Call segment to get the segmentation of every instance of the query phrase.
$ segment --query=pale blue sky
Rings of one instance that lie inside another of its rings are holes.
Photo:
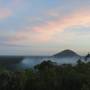
[[[71,49],[82,55],[84,55],[90,52],[90,41],[89,43],[90,37],[90,0],[0,0],[0,55],[51,55],[62,50],[67,49]]]

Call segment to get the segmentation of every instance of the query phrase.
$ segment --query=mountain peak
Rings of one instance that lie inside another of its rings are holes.
[[[62,52],[68,52],[66,53],[70,52],[68,53],[73,52],[71,53],[75,52],[69,49],[65,49],[67,50],[63,50]]]
[[[73,57],[80,56],[78,54],[71,50],[67,49],[65,50],[64,50],[54,55],[54,57]]]

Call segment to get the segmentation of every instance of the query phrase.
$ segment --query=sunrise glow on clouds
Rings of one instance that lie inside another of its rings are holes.
[[[5,8],[0,8],[0,19],[4,19],[7,18],[12,15],[11,11],[9,9]]]
[[[51,0],[53,1],[43,0],[37,0],[39,1],[34,0],[28,1],[30,0],[11,0],[7,1],[5,0],[1,0],[0,2],[1,2],[3,6],[0,7],[0,31],[2,34],[3,35],[0,34],[0,48],[3,53],[8,54],[18,54],[20,55],[29,53],[29,55],[41,55],[39,54],[45,55],[52,54],[58,51],[65,49],[72,49],[82,54],[83,54],[87,53],[90,48],[89,46],[90,46],[89,40],[90,38],[90,5],[89,7],[90,1],[88,0],[73,0],[73,2],[70,0],[68,2],[65,0],[60,0],[62,1],[56,0],[57,1]],[[5,34],[2,32],[6,32]]]
[[[38,43],[46,42],[50,40],[53,40],[53,35],[57,33],[58,32],[62,32],[66,29],[71,27],[82,26],[88,27],[90,24],[90,12],[86,11],[80,11],[72,13],[70,16],[67,16],[61,19],[57,18],[59,19],[51,22],[46,22],[48,23],[40,26],[34,27],[32,29],[29,27],[27,27],[23,30],[19,30],[21,31],[17,32],[14,38],[10,38],[12,39],[12,42],[16,43],[16,42],[18,43],[20,41],[26,41],[28,43],[30,41],[37,43],[40,42]]]

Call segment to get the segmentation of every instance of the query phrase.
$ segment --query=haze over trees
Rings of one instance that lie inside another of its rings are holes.
[[[77,65],[72,66],[71,64],[67,64],[57,65],[57,63],[49,61],[44,61],[40,64],[36,65],[33,69],[29,69],[22,71],[11,71],[1,68],[0,71],[0,90],[90,90],[90,62],[85,63],[80,60],[78,60]]]

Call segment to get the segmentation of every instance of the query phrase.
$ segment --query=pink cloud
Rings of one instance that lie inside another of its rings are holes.
[[[24,0],[12,0],[14,4],[17,4],[22,2]]]
[[[90,11],[86,10],[88,11],[84,10],[79,10],[81,11],[77,11],[73,13],[68,16],[65,17],[61,19],[61,18],[57,20],[49,22],[46,24],[36,27],[35,27],[32,29],[28,28],[30,27],[26,28],[25,28],[20,31],[16,33],[15,37],[12,37],[10,40],[11,43],[39,43],[50,42],[48,41],[53,40],[55,34],[62,32],[68,28],[78,26],[90,26]]]
[[[4,19],[7,18],[12,15],[11,11],[9,9],[5,8],[0,8],[0,19]]]

